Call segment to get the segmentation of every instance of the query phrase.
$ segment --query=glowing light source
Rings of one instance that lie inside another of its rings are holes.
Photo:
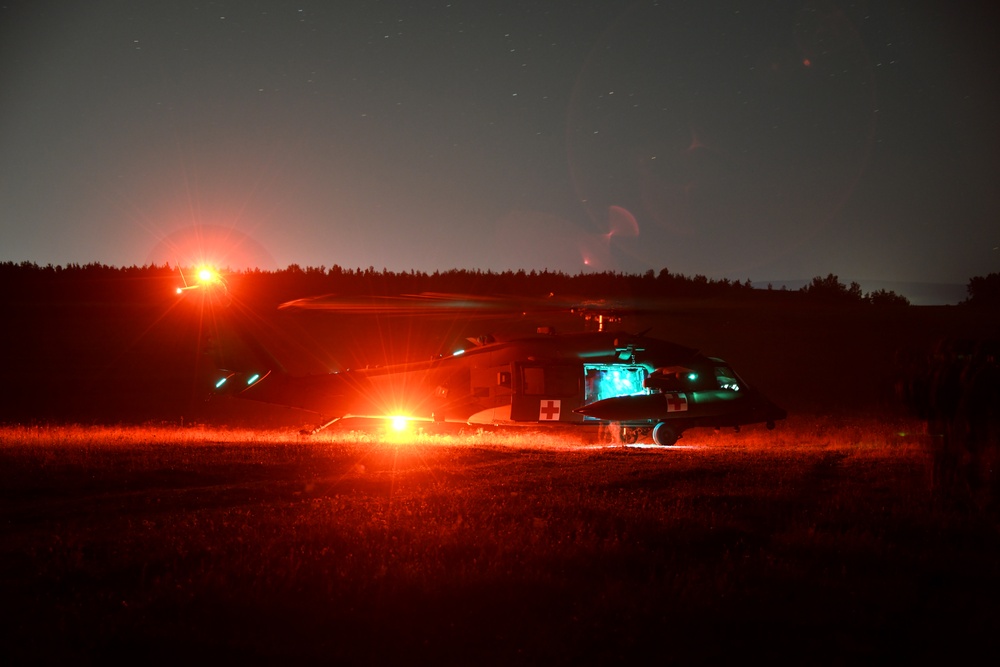
[[[391,416],[390,421],[392,427],[395,431],[400,432],[404,431],[408,425],[408,419],[404,416]]]
[[[226,383],[228,379],[227,377],[223,377],[214,384],[217,389],[220,388]]]
[[[203,289],[213,286],[220,286],[225,287],[225,282],[221,275],[213,267],[206,265],[200,265],[194,272],[195,279],[193,284],[188,284],[184,277],[183,271],[181,271],[181,277],[184,282],[184,286],[175,288],[178,295],[188,291]]]
[[[260,378],[260,373],[256,373],[252,375],[247,379],[247,385],[251,385],[255,382]]]

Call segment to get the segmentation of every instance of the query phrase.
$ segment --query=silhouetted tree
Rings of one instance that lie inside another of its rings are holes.
[[[968,305],[977,306],[1000,306],[1000,273],[992,273],[985,276],[974,277],[970,279],[967,288],[968,297],[963,303]]]
[[[878,307],[893,307],[910,306],[910,301],[906,297],[889,290],[880,289],[870,293],[866,296],[866,300],[872,305]]]
[[[864,297],[860,285],[856,282],[852,282],[849,287],[843,284],[835,274],[830,273],[824,278],[818,276],[813,278],[810,284],[803,287],[800,291],[817,300],[827,302],[850,303],[863,303]]]

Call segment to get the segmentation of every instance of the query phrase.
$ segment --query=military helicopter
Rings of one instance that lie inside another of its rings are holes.
[[[686,430],[699,427],[722,428],[761,423],[772,429],[787,413],[746,382],[722,359],[706,356],[695,349],[638,334],[604,331],[604,323],[619,321],[621,312],[592,303],[576,307],[577,314],[599,321],[599,330],[581,333],[557,333],[550,327],[541,327],[533,334],[502,338],[491,335],[470,339],[464,348],[426,360],[301,376],[290,375],[276,366],[219,367],[213,393],[303,409],[322,416],[312,433],[347,419],[388,419],[398,426],[414,421],[445,422],[487,426],[531,426],[598,427],[618,429],[614,437],[627,444],[650,437],[657,446],[673,446]],[[501,313],[514,307],[508,299],[473,300],[467,297],[423,294],[406,297],[379,297],[346,299],[314,298],[285,302],[279,308],[332,310],[341,313],[392,312],[411,316],[431,312],[448,312],[471,303]],[[197,281],[177,289],[179,295],[199,291],[217,308],[228,308],[233,300],[221,275],[203,269]],[[562,302],[547,300],[528,304],[528,309],[565,309]]]

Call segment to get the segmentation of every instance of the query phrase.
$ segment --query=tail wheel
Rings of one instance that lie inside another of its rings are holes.
[[[652,432],[652,437],[655,444],[666,447],[674,445],[677,441],[679,437],[678,433],[670,426],[665,422],[658,422]]]

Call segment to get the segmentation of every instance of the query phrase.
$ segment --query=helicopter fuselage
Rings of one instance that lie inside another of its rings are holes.
[[[738,427],[745,424],[766,423],[770,428],[787,414],[740,378],[722,359],[707,357],[694,349],[656,339],[622,333],[597,332],[578,334],[546,333],[499,342],[490,341],[431,360],[295,378],[273,374],[267,376],[242,374],[226,388],[241,397],[303,408],[323,415],[327,423],[351,417],[388,417],[488,425],[596,425],[614,423],[639,435],[650,430],[657,444],[671,444],[687,429],[695,427]]]

